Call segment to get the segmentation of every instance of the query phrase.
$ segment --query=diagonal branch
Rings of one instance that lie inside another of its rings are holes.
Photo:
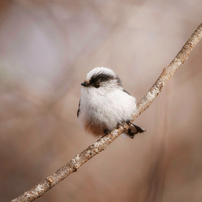
[[[102,151],[106,149],[106,147],[110,144],[122,133],[128,128],[128,124],[124,123],[118,127],[118,129],[113,130],[109,135],[104,136],[98,140],[93,144],[79,154],[78,154],[70,161],[66,165],[59,169],[53,174],[48,177],[43,181],[33,188],[23,194],[17,198],[13,199],[12,202],[22,202],[33,201],[41,196],[56,185],[61,181],[74,172],[90,159]],[[198,43],[202,37],[202,23],[196,30],[188,40],[170,64],[165,68],[160,76],[151,88],[143,98],[139,101],[137,105],[137,109],[133,117],[132,121],[134,121],[141,113],[147,109],[162,90],[163,88],[171,78],[179,67],[187,60],[189,55],[193,49]]]

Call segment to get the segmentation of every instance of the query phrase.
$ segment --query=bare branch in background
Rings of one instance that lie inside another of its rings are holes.
[[[41,196],[56,185],[63,180],[72,173],[76,171],[81,166],[97,154],[106,149],[107,146],[111,143],[122,133],[128,128],[128,125],[125,123],[118,127],[120,128],[114,130],[109,134],[101,138],[93,144],[79,154],[76,155],[71,161],[61,168],[56,171],[55,173],[48,177],[42,182],[30,190],[24,193],[17,198],[12,200],[12,202],[18,202],[33,201]],[[170,64],[170,65],[165,68],[159,78],[143,98],[138,102],[137,106],[137,110],[133,117],[133,121],[144,111],[150,106],[153,101],[159,94],[167,83],[171,78],[179,67],[187,60],[189,55],[193,49],[198,43],[202,37],[202,23],[196,30],[185,44],[181,50]]]

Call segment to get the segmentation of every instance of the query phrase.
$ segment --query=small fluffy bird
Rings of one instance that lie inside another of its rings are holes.
[[[78,106],[77,116],[86,131],[96,136],[102,136],[109,133],[114,129],[124,122],[131,124],[128,130],[123,133],[127,135],[132,139],[136,133],[142,133],[146,130],[130,122],[130,121],[136,109],[136,99],[127,92],[122,86],[120,78],[116,75],[114,71],[108,68],[104,67],[96,67],[89,72],[86,76],[85,81],[81,85],[81,98],[79,102],[79,108]]]

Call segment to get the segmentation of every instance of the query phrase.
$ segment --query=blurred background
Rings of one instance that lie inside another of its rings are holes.
[[[119,75],[126,90],[140,100],[155,81],[163,70],[171,61],[202,20],[202,0],[183,1],[139,0],[134,1],[130,0],[79,0],[75,1],[67,0],[46,1],[42,0],[0,0],[0,202],[8,201],[28,190],[64,165],[73,157],[94,142],[96,138],[85,133],[81,127],[76,116],[77,109],[80,96],[80,84],[84,79],[87,72],[97,66],[106,66],[111,68]],[[146,133],[138,135],[132,140],[121,136],[104,151],[84,165],[75,173],[37,200],[41,202],[69,201],[76,202],[94,201],[99,202],[133,202],[180,202],[197,202],[202,201],[202,102],[202,67],[202,41],[191,54],[188,60],[177,72],[154,103],[134,123],[148,129]]]

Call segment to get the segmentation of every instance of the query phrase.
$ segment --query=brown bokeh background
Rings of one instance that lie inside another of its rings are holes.
[[[183,1],[137,0],[105,0],[99,1],[81,0],[73,1],[15,0],[9,1],[1,0],[0,5],[0,202],[8,201],[31,188],[64,165],[74,156],[96,140],[96,138],[85,133],[80,126],[76,115],[80,93],[80,84],[88,71],[97,66],[106,66],[111,68],[121,77],[124,88],[139,100],[147,91],[155,81],[164,67],[168,65],[192,33],[201,22],[202,16],[202,0]],[[202,95],[202,41],[191,54],[189,59],[178,71],[149,109],[145,112],[134,122],[147,129],[146,133],[138,135],[132,140],[121,136],[103,152],[84,165],[75,173],[37,200],[41,202],[69,201],[76,202],[94,201],[99,202],[120,202],[124,201],[149,202],[198,202],[202,201]]]

